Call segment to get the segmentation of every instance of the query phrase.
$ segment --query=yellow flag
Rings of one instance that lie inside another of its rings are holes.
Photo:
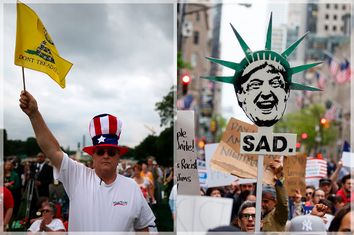
[[[16,38],[15,61],[16,65],[46,73],[63,88],[65,88],[65,77],[72,66],[72,63],[60,57],[58,52],[49,34],[39,18],[34,11],[23,3],[17,2],[17,34]]]

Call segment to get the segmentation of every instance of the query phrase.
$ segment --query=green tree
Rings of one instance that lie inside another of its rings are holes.
[[[320,123],[320,119],[324,116],[325,110],[324,106],[317,104],[312,105],[307,108],[303,109],[296,113],[291,113],[284,115],[283,119],[276,124],[274,128],[275,132],[281,132],[296,133],[300,141],[301,133],[307,133],[308,137],[304,140],[301,140],[303,145],[304,145],[307,153],[312,152],[310,151],[319,147],[323,147],[332,143],[337,139],[338,131],[336,125],[338,124],[332,120],[331,124],[327,127],[323,127]]]
[[[172,126],[174,121],[174,99],[175,89],[173,85],[170,89],[169,93],[165,96],[163,97],[162,101],[156,103],[155,106],[155,111],[157,111],[160,117],[160,125],[161,127],[166,125],[168,126]]]

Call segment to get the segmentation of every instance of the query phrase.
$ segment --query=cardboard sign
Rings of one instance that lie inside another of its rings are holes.
[[[350,167],[350,168],[354,168],[354,153],[350,152],[343,152],[342,154],[342,158],[343,166]]]
[[[207,187],[217,187],[229,185],[236,180],[238,184],[241,184],[252,183],[256,182],[256,179],[247,179],[239,178],[236,176],[232,175],[229,173],[225,173],[218,171],[213,170],[210,165],[210,161],[211,161],[213,155],[217,148],[218,143],[213,143],[215,144],[206,144],[204,149],[205,149],[206,166],[207,172],[207,178],[206,183]]]
[[[197,168],[197,161],[196,157],[195,148],[194,115],[194,111],[177,111],[176,132],[175,134],[176,138],[176,176],[178,187],[178,194],[195,195],[200,195],[199,184],[199,180]]]
[[[233,118],[232,117],[229,121],[225,131],[219,144],[210,162],[211,167],[213,170],[220,171],[231,174],[238,177],[252,179],[256,178],[257,174],[257,170],[258,156],[249,154],[240,154],[240,132],[257,132],[257,127],[253,125],[249,124]],[[264,160],[264,164],[263,183],[270,184],[274,183],[273,179],[274,175],[272,171],[268,166],[275,156],[265,156]]]
[[[240,153],[247,154],[260,154],[264,155],[268,154],[273,155],[296,155],[296,134],[282,133],[272,133],[268,134],[258,133],[249,133],[241,132],[241,144]]]
[[[176,205],[178,209],[177,216],[177,232],[205,232],[209,229],[224,225],[229,225],[231,217],[232,206],[233,200],[228,198],[219,198],[204,196],[197,196],[177,195],[177,203]]]
[[[284,157],[283,165],[284,169],[285,186],[287,191],[288,196],[294,196],[297,189],[301,190],[301,195],[305,196],[306,190],[305,174],[306,164],[306,159],[307,161],[306,155],[302,154],[297,154],[296,156],[286,157]]]

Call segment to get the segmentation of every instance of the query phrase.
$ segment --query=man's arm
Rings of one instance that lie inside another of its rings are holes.
[[[34,97],[27,91],[22,91],[19,99],[20,103],[20,107],[23,112],[27,114],[31,122],[33,129],[35,133],[37,142],[43,152],[50,160],[53,165],[58,169],[60,169],[61,164],[63,157],[62,151],[58,142],[50,130],[47,126],[40,112],[39,112],[37,103]]]
[[[288,198],[284,184],[284,181],[283,166],[280,160],[281,159],[274,159],[274,161],[270,163],[270,166],[273,170],[276,180],[275,187],[277,203],[275,209],[275,213],[274,211],[275,218],[280,224],[285,226],[288,216],[288,209],[289,211],[288,204]]]

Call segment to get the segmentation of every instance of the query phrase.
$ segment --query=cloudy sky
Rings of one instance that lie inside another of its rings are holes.
[[[26,89],[34,95],[38,102],[40,110],[48,125],[64,148],[77,149],[77,142],[82,142],[82,136],[86,134],[86,145],[91,145],[91,140],[88,135],[88,126],[92,117],[101,113],[111,113],[123,120],[123,128],[120,144],[133,147],[140,143],[150,132],[144,125],[151,127],[159,133],[161,131],[159,114],[154,110],[156,102],[160,101],[174,83],[175,79],[173,28],[173,4],[26,4],[37,13],[51,36],[61,56],[74,64],[66,79],[66,88],[62,89],[45,74],[25,69],[26,83]],[[3,62],[4,78],[2,82],[3,105],[3,120],[1,128],[5,128],[9,139],[19,139],[24,140],[34,134],[28,118],[21,110],[18,105],[19,93],[23,90],[21,68],[14,65],[14,52],[16,32],[16,4],[5,4],[3,8],[4,20],[3,34],[5,57]]]

